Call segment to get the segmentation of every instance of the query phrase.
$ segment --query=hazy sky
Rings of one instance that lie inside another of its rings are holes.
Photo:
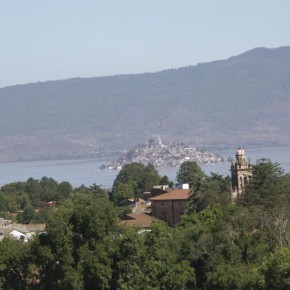
[[[153,72],[169,68],[173,68],[230,57],[256,47],[276,47],[290,45],[290,0],[284,0],[103,0],[0,0],[0,87],[14,84],[79,77],[88,77],[129,73]]]

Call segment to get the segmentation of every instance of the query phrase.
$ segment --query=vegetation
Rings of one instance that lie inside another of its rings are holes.
[[[150,231],[140,234],[138,228],[122,226],[118,223],[116,207],[108,200],[104,191],[96,185],[88,188],[82,187],[71,191],[56,208],[51,211],[48,217],[46,232],[37,236],[28,243],[22,243],[6,238],[0,243],[0,289],[154,289],[290,289],[290,226],[288,222],[290,218],[290,188],[289,175],[284,173],[279,164],[273,163],[269,160],[262,159],[253,167],[253,178],[247,186],[241,199],[235,204],[230,203],[229,193],[230,187],[229,178],[213,173],[209,176],[203,175],[199,183],[198,189],[193,195],[186,212],[178,226],[172,227],[161,221],[154,222]],[[140,188],[146,188],[148,180],[142,182],[142,175],[145,171],[147,176],[156,178],[154,171],[150,166],[148,172],[141,166],[133,163],[132,168],[126,168],[116,179],[115,183],[132,186],[134,192],[139,192]],[[4,186],[19,189],[10,194],[16,195],[11,206],[32,206],[45,197],[36,198],[31,201],[28,193],[21,183]],[[1,200],[9,201],[8,192],[1,189]],[[56,186],[51,179],[48,184]],[[40,186],[40,181],[32,183]],[[46,195],[51,191],[46,187]]]
[[[52,178],[43,177],[41,180],[30,178],[25,182],[16,182],[5,185],[0,188],[0,217],[11,218],[11,213],[17,213],[17,221],[26,224],[24,223],[46,222],[49,214],[50,208],[48,203],[51,202],[53,206],[59,206],[64,200],[78,192],[81,193],[91,193],[95,196],[101,198],[108,199],[108,191],[95,184],[94,184],[89,187],[82,186],[78,188],[74,189],[69,182],[64,181],[59,183]]]
[[[117,176],[114,182],[112,193],[112,199],[116,205],[124,205],[127,200],[133,198],[137,197],[141,197],[143,192],[147,192],[151,190],[154,185],[159,185],[160,183],[164,183],[164,181],[168,181],[168,177],[166,176],[161,177],[158,172],[152,164],[144,165],[140,163],[133,162],[124,166]],[[169,182],[170,186],[172,184]]]
[[[177,173],[176,179],[179,183],[183,184],[184,183],[188,183],[190,188],[192,188],[195,193],[200,188],[202,180],[205,176],[204,172],[201,169],[198,164],[194,161],[186,161],[181,164],[181,165],[178,172]]]

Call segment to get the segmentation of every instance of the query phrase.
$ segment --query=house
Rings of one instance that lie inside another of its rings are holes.
[[[0,218],[0,227],[10,227],[12,221],[10,220],[5,219],[1,217]]]
[[[150,215],[143,213],[130,213],[132,214],[127,214],[122,217],[121,220],[121,224],[123,224],[131,226],[137,226],[141,228],[141,230],[145,230],[149,229],[153,221],[152,215],[151,217]]]
[[[166,193],[161,194],[157,196],[150,198],[151,204],[152,213],[153,217],[163,220],[167,222],[171,225],[176,225],[179,221],[180,217],[184,212],[187,203],[191,195],[191,189],[176,189],[178,190],[173,190]]]

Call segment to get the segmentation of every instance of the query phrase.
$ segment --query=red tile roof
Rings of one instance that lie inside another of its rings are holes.
[[[157,196],[150,198],[149,200],[153,201],[164,200],[186,200],[190,197],[191,193],[191,190],[189,189],[179,189],[167,193],[161,194]]]
[[[133,226],[134,225],[138,226],[142,228],[149,228],[153,221],[153,218],[147,214],[141,213],[132,213],[126,215],[121,219],[121,223],[124,224]]]

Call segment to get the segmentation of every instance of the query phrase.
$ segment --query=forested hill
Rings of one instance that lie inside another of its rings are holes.
[[[243,145],[260,143],[276,145],[290,142],[290,47],[282,47],[277,49],[257,48],[240,55],[224,60],[153,73],[92,78],[82,78],[14,86],[0,89],[0,117],[0,160],[43,158],[78,152],[87,152],[97,150],[112,150],[137,144],[157,135],[169,141],[185,141],[201,138],[206,142],[229,143],[236,145]]]

